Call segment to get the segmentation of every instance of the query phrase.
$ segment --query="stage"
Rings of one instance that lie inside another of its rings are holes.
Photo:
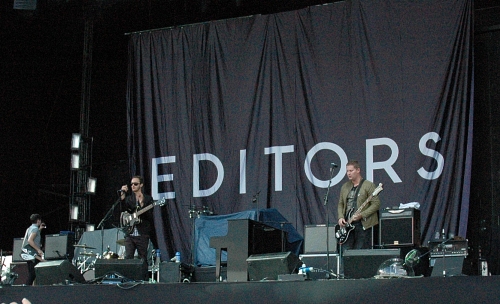
[[[431,277],[409,278],[337,280],[295,281],[281,281],[218,283],[129,283],[121,285],[96,284],[41,286],[3,286],[0,290],[0,303],[9,303],[13,301],[20,303],[23,297],[29,299],[33,304],[54,303],[214,303],[331,303],[339,302],[360,303],[379,303],[383,302],[414,303],[495,303],[500,297],[500,276],[457,276],[455,277]]]

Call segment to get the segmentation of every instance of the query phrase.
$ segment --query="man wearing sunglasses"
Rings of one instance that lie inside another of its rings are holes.
[[[150,209],[139,216],[139,221],[134,222],[133,227],[129,227],[129,232],[125,237],[125,259],[133,259],[136,249],[139,257],[143,260],[143,279],[148,280],[148,248],[150,237],[154,234],[153,225],[154,222],[152,209]],[[149,205],[153,204],[153,200],[151,196],[143,193],[144,182],[142,177],[137,175],[132,177],[130,186],[131,190],[131,194],[127,195],[129,189],[128,185],[122,185],[121,190],[120,199],[125,203],[125,207],[130,214],[134,214]],[[154,238],[152,238],[153,243],[154,245]]]

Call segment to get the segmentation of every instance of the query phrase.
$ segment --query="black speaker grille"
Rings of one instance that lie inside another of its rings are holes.
[[[118,273],[128,279],[135,280],[143,280],[142,271],[143,263],[141,259],[97,259],[95,263],[95,277],[98,278],[103,276],[107,274]]]
[[[252,255],[247,258],[249,281],[271,280],[277,280],[279,275],[293,273],[299,264],[299,260],[297,256],[290,252],[282,252],[278,253],[260,254]]]

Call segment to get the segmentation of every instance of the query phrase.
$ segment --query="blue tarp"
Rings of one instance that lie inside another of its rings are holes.
[[[239,219],[249,219],[263,223],[274,228],[281,229],[287,232],[287,239],[286,250],[292,252],[298,256],[301,252],[302,244],[304,239],[288,221],[275,209],[256,209],[226,215],[212,216],[203,216],[195,220],[195,240],[194,244],[195,258],[195,264],[199,266],[216,266],[215,248],[210,248],[210,238],[217,236],[225,236],[228,232],[228,220]],[[227,252],[223,251],[221,257],[221,261],[227,261]]]

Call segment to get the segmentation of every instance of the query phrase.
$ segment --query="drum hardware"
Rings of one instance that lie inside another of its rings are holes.
[[[75,245],[72,246],[74,247],[88,249],[96,249],[95,247],[91,247],[86,245],[86,244],[81,245],[79,244]]]
[[[103,259],[118,259],[118,254],[111,251],[108,251],[103,253]]]
[[[89,252],[81,252],[79,257],[78,257],[76,261],[77,269],[79,269],[81,273],[88,272],[86,271],[90,270],[94,269],[95,259],[95,258],[99,258],[101,256],[97,253]]]

